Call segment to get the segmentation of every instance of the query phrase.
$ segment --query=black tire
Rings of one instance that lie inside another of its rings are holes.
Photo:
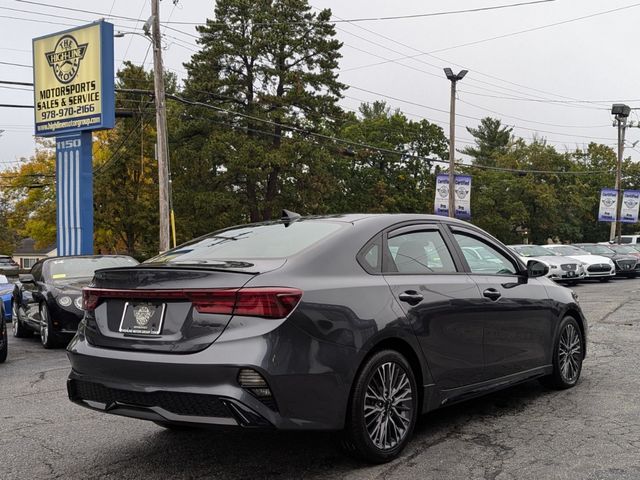
[[[8,342],[7,329],[6,322],[4,318],[4,312],[2,306],[0,306],[0,363],[4,363],[6,360],[8,352]]]
[[[59,347],[61,342],[58,334],[53,331],[52,320],[51,315],[47,306],[44,302],[40,304],[40,315],[41,319],[40,334],[42,346],[47,349],[51,349]]]
[[[418,390],[413,371],[404,356],[393,350],[384,350],[376,353],[366,360],[355,380],[348,408],[345,428],[342,434],[342,447],[349,454],[371,463],[384,463],[395,459],[409,442],[418,416]],[[397,391],[389,397],[387,390],[388,386],[393,391],[394,383]],[[386,375],[390,380],[390,385],[383,386]],[[381,394],[378,400],[367,392]],[[375,433],[384,431],[384,435]],[[365,413],[365,407],[370,413]],[[389,446],[385,446],[388,440]]]
[[[19,338],[25,338],[33,335],[33,332],[25,326],[19,317],[18,306],[14,297],[12,301],[12,333],[14,337]]]
[[[562,321],[559,326],[557,338],[555,340],[553,354],[553,373],[541,380],[543,384],[551,388],[558,389],[566,389],[575,386],[580,377],[584,355],[584,339],[578,323],[573,317],[567,316]]]

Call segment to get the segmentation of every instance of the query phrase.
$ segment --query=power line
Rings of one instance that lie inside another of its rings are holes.
[[[22,67],[27,68],[32,68],[32,66],[30,65],[23,64],[10,62],[0,61],[0,64],[12,66]]]
[[[424,51],[373,30],[357,24],[352,24],[352,26],[398,45],[434,58],[439,61],[448,64],[452,64],[472,71],[477,74],[529,90],[537,91],[543,93],[563,98],[571,98],[562,95],[533,88],[479,71],[470,67],[463,66]],[[336,29],[372,44],[398,54],[404,54],[399,51],[351,32],[342,28],[336,27]],[[491,86],[512,92],[521,93],[517,90],[477,79],[470,78],[465,82],[478,83]],[[444,65],[435,65],[420,58],[414,58],[411,60],[424,64],[437,70],[439,74],[437,75],[424,71],[422,72],[441,78],[441,71]],[[477,85],[476,88],[488,91],[494,91]],[[565,105],[574,108],[587,108],[581,106],[571,105]],[[352,69],[342,69],[341,72],[346,72]],[[399,65],[406,66],[405,64],[393,61]],[[345,43],[344,45],[353,48],[354,47]],[[366,53],[371,54],[371,52],[361,50]],[[322,10],[317,7],[312,7],[318,10]],[[545,101],[544,97],[537,96]],[[354,67],[353,69],[357,69],[360,67]]]
[[[368,17],[348,19],[333,20],[332,23],[338,23],[345,22],[351,23],[356,22],[379,21],[408,19],[460,14],[511,8],[537,4],[552,2],[556,0],[533,0],[524,2],[467,9],[404,15],[379,17]],[[93,11],[62,6],[29,0],[16,0],[21,3],[24,3],[85,13],[99,15],[103,17],[107,16],[124,20],[137,21],[135,18]],[[257,26],[280,25],[285,24],[289,25],[296,24],[308,24],[309,22],[257,22],[253,24]],[[167,24],[196,25],[205,25],[201,22],[174,22],[166,21],[160,23]],[[227,25],[223,23],[212,22],[208,23],[212,25]]]
[[[409,59],[455,49],[465,47],[496,40],[553,27],[587,19],[620,11],[640,6],[640,2],[635,4],[595,13],[562,21],[521,30],[478,40],[438,49],[428,52],[423,52],[418,54],[401,57],[391,60],[364,65],[350,69],[351,70],[373,67],[394,61]]]
[[[0,104],[0,108],[26,108],[33,109],[34,107],[33,105],[29,105],[9,104]]]

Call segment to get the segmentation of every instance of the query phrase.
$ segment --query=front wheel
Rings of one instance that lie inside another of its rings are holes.
[[[410,438],[416,422],[418,411],[418,392],[414,374],[407,360],[398,352],[391,350],[384,350],[375,354],[365,362],[355,381],[345,429],[343,433],[343,445],[347,452],[372,463],[382,463],[390,461],[397,457],[407,444]]]
[[[579,326],[577,322],[573,317],[567,316],[561,322],[558,336],[555,342],[553,361],[553,373],[543,379],[543,383],[553,388],[560,389],[565,389],[573,387],[576,384],[580,377],[584,355],[583,337]]]
[[[59,341],[58,336],[52,327],[52,321],[50,313],[46,303],[42,303],[40,306],[40,311],[41,323],[40,330],[41,342],[44,348],[49,349],[55,348],[59,345]]]

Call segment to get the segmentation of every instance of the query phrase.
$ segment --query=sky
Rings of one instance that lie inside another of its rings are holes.
[[[450,85],[442,69],[449,66],[456,72],[464,68],[470,71],[458,84],[456,111],[456,147],[460,149],[474,142],[466,127],[475,128],[482,117],[491,116],[514,128],[513,134],[528,141],[541,137],[561,151],[584,147],[593,141],[615,147],[617,140],[610,109],[613,102],[640,108],[640,65],[635,56],[635,29],[640,19],[640,4],[629,0],[554,0],[499,9],[452,14],[376,20],[370,18],[420,15],[523,3],[531,0],[396,0],[310,0],[313,9],[331,8],[334,20],[353,20],[336,24],[338,39],[343,42],[339,80],[350,86],[340,104],[346,109],[355,110],[362,101],[384,100],[393,108],[399,108],[412,120],[426,119],[441,126],[448,137]],[[150,0],[0,0],[0,81],[32,82],[31,39],[104,18],[114,23],[116,31],[140,32],[151,10]],[[163,29],[165,67],[183,78],[186,74],[183,65],[197,49],[195,24],[213,17],[214,0],[162,0],[160,19],[168,22]],[[34,155],[33,110],[0,107],[0,170],[17,166],[21,158]],[[115,39],[116,70],[125,59],[152,68],[152,57],[147,39],[136,34]],[[33,92],[30,88],[0,86],[0,104],[33,105]],[[640,129],[628,129],[625,155],[640,161]],[[638,111],[633,110],[629,120],[640,122]],[[140,21],[123,20],[116,16],[133,17]]]

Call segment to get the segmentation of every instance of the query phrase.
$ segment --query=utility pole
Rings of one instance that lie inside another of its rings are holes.
[[[630,113],[630,107],[624,104],[613,104],[611,112],[615,117],[617,124],[618,141],[617,156],[617,162],[615,186],[617,203],[616,204],[616,222],[611,224],[610,236],[610,240],[620,244],[621,242],[621,220],[620,222],[622,203],[622,187],[621,183],[622,163],[626,125],[627,119]]]
[[[164,82],[159,12],[159,0],[151,0],[152,12],[152,23],[151,34],[154,56],[154,82],[156,117],[159,196],[159,252],[168,251],[170,247],[169,206],[169,158],[167,133],[165,87]]]
[[[455,217],[455,111],[456,89],[457,81],[461,80],[468,72],[467,70],[461,70],[458,74],[454,74],[451,68],[444,68],[444,71],[451,84],[450,112],[449,165],[449,198],[448,207],[449,217]]]

